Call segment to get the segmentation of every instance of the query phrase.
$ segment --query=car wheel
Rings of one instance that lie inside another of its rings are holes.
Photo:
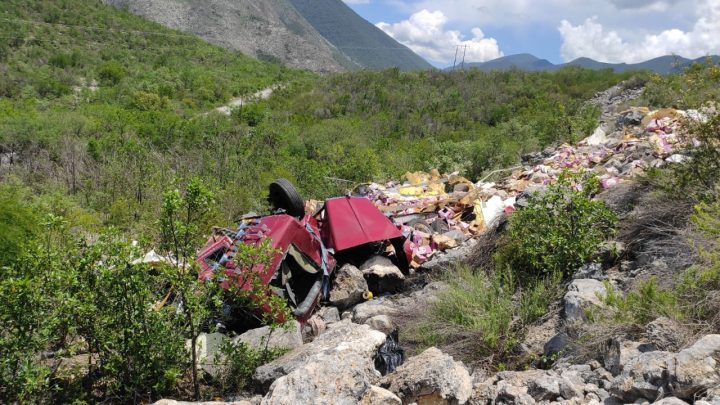
[[[288,215],[299,218],[303,217],[305,213],[304,201],[299,194],[296,188],[286,179],[281,178],[270,184],[269,189],[269,195],[268,199],[275,209],[284,209]]]

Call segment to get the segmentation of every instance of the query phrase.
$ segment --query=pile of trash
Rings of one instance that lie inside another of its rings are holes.
[[[683,119],[707,120],[703,114],[695,110],[687,111],[664,109],[653,111],[643,107],[629,109],[619,114],[616,123],[603,123],[588,137],[574,145],[563,144],[555,148],[524,156],[522,166],[508,170],[512,173],[499,182],[472,182],[456,173],[442,175],[438,171],[406,173],[402,182],[373,183],[363,184],[355,188],[354,193],[368,198],[384,213],[402,227],[404,236],[410,240],[413,252],[411,266],[417,269],[439,252],[454,248],[496,226],[504,214],[508,214],[524,204],[526,196],[539,191],[556,180],[562,171],[593,171],[598,174],[602,188],[607,189],[642,174],[649,168],[662,166],[668,163],[681,163],[691,158],[682,152],[690,142],[681,135]]]

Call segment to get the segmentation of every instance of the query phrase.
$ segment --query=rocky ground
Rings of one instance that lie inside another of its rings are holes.
[[[677,238],[677,229],[671,232],[652,224],[671,224],[673,218],[682,217],[691,207],[662,207],[643,205],[645,189],[624,176],[636,167],[627,163],[646,158],[646,146],[639,145],[622,151],[629,156],[604,163],[601,170],[610,171],[624,180],[600,195],[619,215],[624,224],[616,240],[607,245],[614,257],[583,266],[567,284],[564,298],[546,316],[530,328],[518,349],[545,361],[532,363],[539,368],[489,373],[481,369],[472,369],[434,346],[406,359],[394,372],[382,376],[377,367],[376,355],[393,329],[402,324],[402,314],[430,305],[447,286],[432,277],[471,257],[476,242],[472,238],[462,246],[436,255],[413,275],[405,275],[386,259],[376,256],[358,268],[348,264],[337,270],[329,302],[302,329],[299,324],[273,335],[269,346],[293,348],[289,353],[256,369],[253,378],[259,395],[232,402],[239,404],[546,404],[601,404],[644,403],[673,404],[720,404],[720,335],[691,336],[684,326],[668,318],[656,318],[646,329],[630,335],[619,333],[605,336],[592,354],[577,350],[577,332],[588,324],[588,315],[594,311],[603,311],[607,286],[611,285],[621,293],[634,286],[634,280],[652,275],[666,276],[686,268],[693,259],[677,253],[688,247],[670,243]],[[620,144],[628,135],[627,125],[639,125],[645,114],[637,110],[618,112],[618,106],[639,96],[642,90],[632,86],[620,86],[597,95],[593,102],[602,107],[601,144]],[[235,339],[260,348],[266,328],[247,332]],[[210,351],[217,336],[203,336]],[[370,301],[366,294],[369,288],[381,293]],[[211,362],[203,360],[203,368],[210,374],[213,369]],[[158,404],[176,404],[171,400],[162,400]],[[209,351],[201,359],[211,358]]]

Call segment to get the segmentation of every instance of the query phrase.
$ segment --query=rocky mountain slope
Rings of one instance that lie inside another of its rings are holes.
[[[190,1],[186,0],[102,0],[107,3],[175,29],[195,34],[211,43],[236,50],[263,60],[276,61],[289,66],[323,73],[363,69],[379,69],[398,67],[405,70],[430,69],[431,65],[413,52],[358,15],[340,0],[305,1],[301,0],[267,0],[263,1],[235,0]]]
[[[287,0],[268,0],[260,1],[238,0],[189,1],[183,0],[104,0],[107,4],[126,9],[132,13],[160,23],[168,27],[195,34],[211,43],[242,52],[260,59],[278,61],[289,66],[319,72],[335,72],[358,68],[319,34],[295,9]]]
[[[382,69],[392,67],[398,67],[404,70],[432,69],[430,64],[412,51],[389,36],[381,30],[361,17],[340,0],[289,0],[296,8],[315,28],[318,32],[354,62],[366,68],[373,69]]]

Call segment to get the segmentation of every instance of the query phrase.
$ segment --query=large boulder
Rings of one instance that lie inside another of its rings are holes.
[[[598,280],[592,279],[574,279],[568,287],[568,291],[564,298],[564,312],[567,323],[572,323],[585,320],[585,311],[594,307],[601,307],[604,305],[602,299],[606,296],[607,292],[604,284]]]
[[[385,293],[395,293],[401,290],[405,281],[405,277],[399,268],[393,264],[391,260],[385,256],[375,255],[362,264],[360,269],[367,282],[368,287],[376,296]]]
[[[462,404],[467,402],[472,393],[472,380],[467,370],[461,362],[454,361],[452,357],[443,353],[439,349],[431,347],[420,354],[409,359],[393,373],[389,374],[382,379],[381,385],[397,395],[402,400],[403,404],[409,404],[415,402],[422,404]]]
[[[269,391],[262,401],[262,405],[309,404],[322,405],[326,404],[353,405],[359,403],[371,385],[370,378],[374,371],[371,361],[355,352],[349,351],[340,356],[335,353],[322,353],[296,368],[290,373],[275,380],[270,387]]]
[[[241,342],[254,349],[264,349],[265,347],[274,349],[281,348],[293,349],[302,345],[303,341],[300,324],[296,321],[292,321],[285,327],[277,328],[273,330],[268,326],[250,330],[233,339],[233,343],[236,344]]]
[[[328,330],[311,342],[299,347],[279,358],[256,369],[253,378],[261,388],[268,389],[275,380],[311,363],[326,361],[330,358],[339,367],[351,367],[357,363],[357,358],[372,360],[379,347],[385,342],[385,334],[371,329],[369,326],[356,324],[346,321],[341,321],[327,326]],[[327,376],[317,382],[317,384],[327,384]]]
[[[691,346],[677,353],[669,364],[670,378],[670,387],[673,394],[677,397],[684,399],[692,399],[694,395],[720,385],[720,334],[714,334],[705,336]]]
[[[344,309],[352,306],[362,301],[364,295],[369,288],[362,272],[356,267],[350,264],[346,264],[338,270],[332,285],[329,298],[331,304]]]
[[[653,352],[642,353],[629,361],[624,367],[622,373],[615,378],[610,387],[609,391],[615,397],[627,402],[632,402],[642,398],[650,401],[654,401],[660,398],[668,391],[667,387],[668,379],[668,369],[669,365],[672,361],[674,354],[669,352],[659,351],[651,351]]]

